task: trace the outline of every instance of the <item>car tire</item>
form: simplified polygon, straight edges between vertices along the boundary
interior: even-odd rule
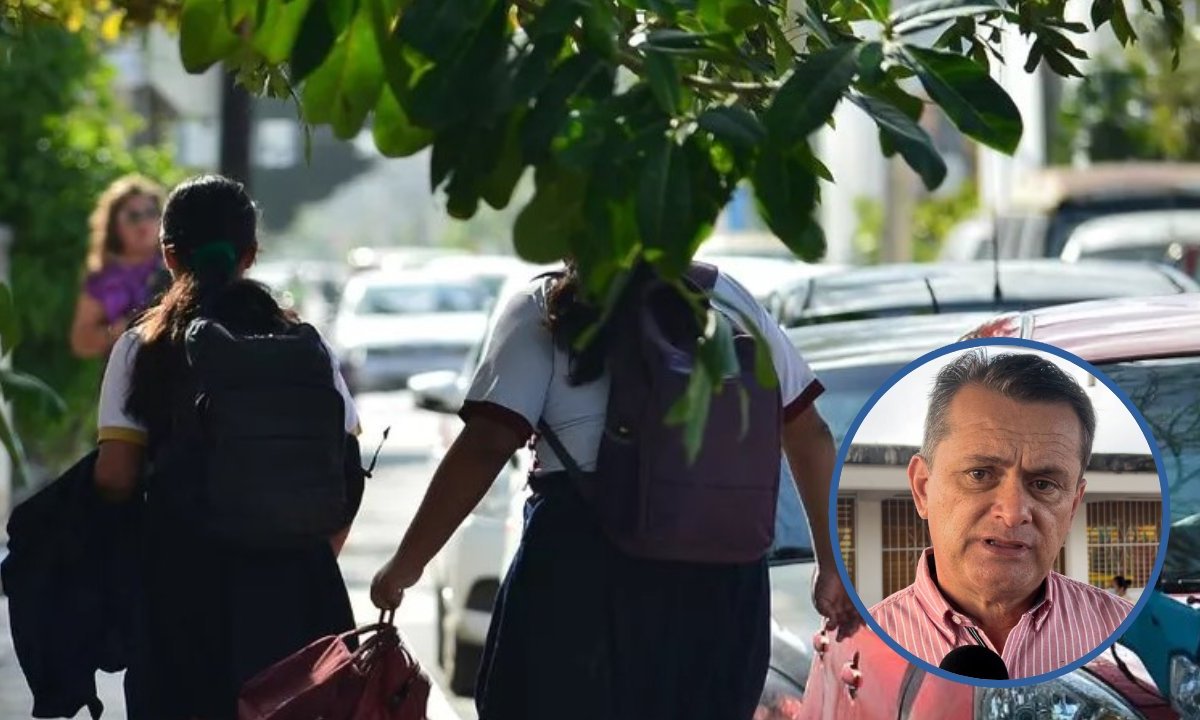
[[[454,645],[454,654],[447,671],[450,689],[454,694],[464,697],[473,697],[478,673],[482,658],[484,647],[456,639]]]

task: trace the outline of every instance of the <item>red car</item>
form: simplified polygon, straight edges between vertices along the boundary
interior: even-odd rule
[[[977,688],[939,678],[907,662],[865,626],[839,643],[822,631],[813,638],[814,657],[804,696],[790,714],[777,713],[773,718],[851,718],[901,720],[992,720],[1052,718],[1056,720],[1157,720],[1200,716],[1196,687],[1200,685],[1200,670],[1192,677],[1172,666],[1165,684],[1161,664],[1173,661],[1167,657],[1147,657],[1146,662],[1120,643],[1080,669],[1052,681],[1018,689]],[[1200,293],[1156,298],[1131,298],[1089,302],[1005,315],[986,323],[963,338],[1021,337],[1059,346],[1098,366],[1132,398],[1147,420],[1159,443],[1170,486],[1172,522],[1200,513]],[[1177,553],[1176,564],[1196,567],[1164,567],[1164,580],[1174,583],[1170,593],[1184,602],[1200,588],[1185,588],[1178,583],[1200,582],[1200,553]],[[1200,646],[1200,637],[1184,638],[1183,646]]]

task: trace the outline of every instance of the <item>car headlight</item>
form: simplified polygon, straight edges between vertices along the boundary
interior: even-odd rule
[[[1171,659],[1170,672],[1170,693],[1172,706],[1182,716],[1186,718],[1200,717],[1200,666],[1190,658],[1184,655],[1176,655]]]
[[[753,720],[798,720],[801,716],[803,690],[776,670],[770,668],[758,706],[753,716]]]
[[[976,702],[975,720],[1138,720],[1142,717],[1120,696],[1085,671],[1077,670],[1057,679],[1021,688],[977,688],[975,692]]]

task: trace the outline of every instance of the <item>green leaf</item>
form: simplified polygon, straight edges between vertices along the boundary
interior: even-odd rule
[[[291,49],[289,64],[291,79],[294,83],[299,83],[308,77],[325,61],[334,45],[338,33],[330,19],[329,13],[321,2],[316,2],[310,8],[303,20]]]
[[[48,385],[40,379],[31,375],[6,368],[0,368],[0,386],[6,396],[18,393],[47,401],[52,405],[54,412],[61,414],[67,410],[65,401]]]
[[[923,0],[907,6],[896,12],[888,22],[895,35],[910,35],[936,26],[948,21],[966,17],[982,17],[990,14],[1005,12],[1006,8],[995,0]]]
[[[1185,31],[1185,18],[1181,0],[1162,0],[1162,10],[1168,38],[1173,52],[1172,57],[1172,69],[1178,69],[1181,58],[1180,53]]]
[[[740,105],[708,109],[698,117],[698,124],[700,128],[709,132],[719,141],[734,149],[745,152],[753,152],[766,139],[767,133],[766,129],[754,114]]]
[[[1091,10],[1091,18],[1094,29],[1098,30],[1106,23],[1110,22],[1113,18],[1115,2],[1119,0],[1094,0]]]
[[[858,72],[858,58],[863,46],[859,44],[847,44],[814,54],[799,63],[792,75],[778,92],[764,119],[768,132],[786,148],[805,138],[828,121],[838,103]]]
[[[281,63],[291,57],[294,45],[311,6],[311,0],[269,0],[265,4],[265,12],[258,23],[252,38],[252,45],[269,63],[276,64]]]
[[[905,47],[902,56],[907,63],[918,75],[922,84],[931,97],[963,133],[994,149],[1011,154],[1017,149],[1022,133],[1022,120],[1018,109],[1004,89],[992,79],[986,70],[977,63],[961,56],[913,47]]]
[[[1060,52],[1052,48],[1043,49],[1043,56],[1046,62],[1055,73],[1062,77],[1083,77],[1082,73],[1071,63],[1071,61]]]
[[[519,63],[514,79],[512,91],[514,99],[518,102],[526,102],[540,93],[551,76],[555,63],[561,55],[566,35],[559,36],[544,36],[535,42],[532,49]]]
[[[416,82],[406,107],[414,121],[436,131],[451,125],[494,116],[508,88],[508,77],[504,63],[505,49],[508,42],[508,32],[506,8],[505,4],[497,3],[488,18],[463,43],[458,54],[437,63]]]
[[[237,49],[239,40],[229,28],[223,0],[185,0],[180,15],[180,48],[182,64],[189,73],[200,73],[231,54]]]
[[[859,55],[858,71],[860,83],[873,86],[886,82],[887,76],[883,68],[885,53],[881,42],[870,42],[864,44]]]
[[[1113,31],[1115,36],[1122,45],[1126,46],[1136,41],[1138,36],[1133,28],[1128,16],[1125,5],[1123,0],[1114,0],[1111,21]]]
[[[926,131],[899,108],[879,98],[857,95],[850,97],[852,101],[861,108],[875,121],[881,132],[881,138],[902,155],[909,166],[920,175],[927,189],[933,190],[941,185],[947,173],[946,164]]]
[[[498,210],[507,206],[525,168],[521,153],[519,133],[523,112],[514,112],[508,119],[497,163],[490,174],[483,179],[481,186],[481,197],[493,208]]]
[[[683,425],[685,448],[689,464],[694,462],[700,450],[711,404],[713,382],[703,364],[697,364],[691,376],[685,393],[671,408],[666,419],[667,424],[673,426]]]
[[[6,283],[0,282],[0,356],[7,356],[21,342],[21,327],[10,287]]]
[[[398,41],[414,48],[427,58],[435,62],[446,61],[461,51],[461,46],[483,23],[496,4],[495,0],[414,0],[401,17],[396,34]]]
[[[521,128],[522,151],[526,164],[541,164],[548,157],[551,143],[568,119],[568,100],[605,73],[605,64],[601,58],[590,53],[581,53],[572,56],[554,70],[531,111],[526,115]]]
[[[431,145],[434,136],[430,130],[414,125],[395,96],[390,87],[385,86],[382,91],[379,102],[376,108],[373,126],[373,137],[377,148],[385,157],[408,157]]]
[[[802,24],[806,28],[827,48],[833,48],[836,44],[833,29],[825,22],[825,14],[818,0],[799,0],[794,8]],[[782,36],[782,29],[779,35]]]
[[[312,75],[304,85],[303,99],[307,120],[313,124],[330,123],[336,136],[343,139],[351,138],[359,132],[368,113],[378,105],[383,83],[383,74],[376,38],[369,11],[363,7],[336,43],[328,58]]]
[[[530,24],[527,30],[528,37],[533,40],[549,35],[562,35],[573,29],[576,23],[590,4],[589,0],[549,0],[536,14],[534,22]]]
[[[759,155],[752,179],[760,214],[774,234],[799,257],[808,261],[815,261],[824,254],[825,246],[823,234],[813,218],[818,196],[817,176],[809,169],[796,148],[784,149],[769,141]]]
[[[694,236],[692,187],[687,155],[671,136],[662,136],[651,152],[643,169],[638,188],[637,213],[638,227],[645,247],[664,250],[668,258],[674,259],[685,254]]]
[[[599,56],[610,60],[616,57],[618,49],[618,36],[620,28],[611,4],[607,2],[587,2],[582,21],[584,44]]]
[[[536,175],[536,191],[532,199],[519,214],[514,224],[514,245],[518,256],[529,262],[539,264],[555,262],[563,259],[569,253],[570,239],[581,227],[581,214],[586,184],[586,178],[579,173],[554,166],[543,166]]]
[[[674,60],[668,55],[657,52],[648,52],[644,57],[646,75],[652,91],[661,108],[667,113],[673,115],[681,112],[684,97],[681,76]]]
[[[743,32],[755,26],[766,24],[774,24],[775,18],[767,8],[748,2],[734,4],[726,10],[724,20],[726,25],[734,32]]]

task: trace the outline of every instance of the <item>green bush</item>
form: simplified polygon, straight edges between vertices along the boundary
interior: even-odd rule
[[[116,177],[135,170],[168,183],[178,178],[167,153],[157,148],[132,149],[130,140],[137,127],[137,118],[118,101],[112,90],[113,70],[103,60],[93,39],[55,27],[29,27],[18,34],[0,34],[0,153],[0,223],[12,229],[11,284],[20,319],[22,341],[14,353],[14,368],[35,374],[60,393],[68,409],[58,414],[49,403],[23,398],[15,399],[15,420],[32,464],[53,471],[83,451],[94,438],[96,402],[103,363],[77,360],[69,353],[68,334],[81,281],[87,242],[87,218],[99,193]]]

